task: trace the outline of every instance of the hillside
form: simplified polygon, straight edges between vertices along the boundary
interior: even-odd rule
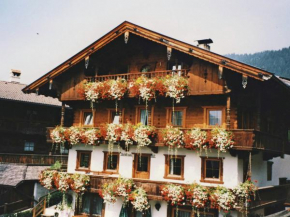
[[[290,78],[290,47],[286,48],[284,48],[280,50],[274,51],[266,51],[250,54],[230,54],[224,55],[228,57],[236,60],[256,67],[261,68],[270,72],[274,73],[279,76],[283,77]]]

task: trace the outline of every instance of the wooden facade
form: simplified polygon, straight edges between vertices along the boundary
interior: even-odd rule
[[[85,82],[113,79],[120,77],[129,80],[144,75],[148,77],[166,77],[176,74],[189,79],[189,91],[186,97],[174,105],[174,111],[182,111],[182,123],[179,127],[185,131],[194,127],[198,127],[210,134],[212,127],[209,123],[209,112],[217,110],[221,112],[221,122],[220,126],[233,132],[235,144],[230,154],[242,160],[244,165],[248,165],[249,152],[254,154],[262,153],[264,161],[290,153],[290,144],[287,136],[290,129],[290,101],[289,103],[290,89],[271,73],[227,58],[151,31],[131,23],[125,22],[71,58],[25,88],[24,92],[32,92],[38,90],[41,94],[58,97],[61,101],[73,108],[73,126],[99,128],[102,124],[112,122],[111,114],[115,109],[115,100],[101,100],[93,105],[92,110],[89,102],[85,101],[81,91]],[[164,129],[166,125],[171,124],[172,106],[172,99],[165,97],[158,97],[148,102],[149,119],[148,124],[156,127],[158,131]],[[118,101],[118,111],[121,111],[121,123],[140,123],[140,108],[145,108],[145,102],[128,94],[122,99]],[[134,165],[132,174],[137,186],[143,186],[151,200],[162,200],[159,190],[160,182],[153,180],[143,181],[139,179],[148,179],[148,173],[136,174],[136,165]],[[96,193],[102,183],[110,179],[109,175],[119,173],[119,167],[114,171],[107,171],[107,177],[98,176],[89,167],[84,171],[91,174],[91,192]],[[259,204],[253,204],[252,208],[263,207],[275,201],[273,198],[261,199]],[[93,121],[89,126],[84,124],[84,113],[93,110]],[[158,153],[158,148],[165,146],[157,139],[149,147],[153,153]],[[124,41],[124,32],[130,32],[127,44]],[[285,187],[273,187],[269,192],[279,191]],[[106,174],[106,163],[104,159],[102,175]],[[268,191],[261,189],[262,194],[267,198]],[[86,68],[84,59],[89,57],[88,67]],[[50,81],[53,85],[52,91],[47,87]],[[80,171],[79,162],[77,161],[76,171]],[[172,52],[168,58],[168,47]],[[286,196],[279,202],[284,204]],[[215,183],[223,184],[223,179]],[[79,149],[76,159],[81,154]],[[187,157],[179,155],[180,159]],[[225,175],[220,170],[220,176]],[[183,179],[183,174],[177,180]],[[48,128],[49,133],[53,128]],[[136,155],[133,161],[137,161]]]

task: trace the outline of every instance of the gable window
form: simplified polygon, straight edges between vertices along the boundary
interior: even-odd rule
[[[116,109],[108,109],[108,123],[121,124],[123,123],[124,111],[124,109],[120,110],[122,111],[118,110],[116,112]]]
[[[119,158],[120,154],[117,152],[110,153],[106,152],[104,152],[104,159],[103,168],[103,172],[108,173],[118,173],[119,171]]]
[[[223,163],[222,158],[210,158],[202,157],[201,160],[202,167],[201,174],[201,182],[218,183],[223,183]]]
[[[269,161],[267,163],[267,181],[271,181],[272,179],[272,170],[273,162]]]
[[[183,127],[184,129],[185,125],[186,111],[186,107],[176,107],[173,112],[172,108],[166,108],[167,110],[166,115],[167,113],[167,124],[170,125],[178,127]]]
[[[214,127],[219,126],[221,127],[225,125],[225,107],[205,107],[204,110],[204,122],[205,127]]]
[[[77,161],[76,170],[82,170],[86,171],[90,170],[91,153],[93,151],[77,151]]]
[[[165,173],[164,178],[168,179],[172,179],[183,180],[184,178],[184,157],[186,157],[181,155],[175,156],[165,155]]]
[[[144,125],[153,125],[153,120],[152,116],[153,118],[154,107],[151,107],[153,108],[147,110],[147,112],[145,106],[136,106],[136,124],[141,123]]]
[[[34,150],[34,142],[25,141],[24,147],[24,151],[31,152],[35,151]]]
[[[81,110],[81,116],[80,118],[81,122],[81,126],[93,126],[94,124],[94,116],[95,116],[94,112],[91,111],[93,110],[87,109],[83,110]]]

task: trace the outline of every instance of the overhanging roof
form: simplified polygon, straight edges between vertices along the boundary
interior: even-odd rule
[[[219,65],[234,71],[254,78],[259,80],[263,80],[263,75],[268,77],[273,75],[273,74],[264,70],[248,65],[226,57],[212,52],[207,50],[202,49],[195,46],[172,38],[153,31],[147,29],[132,23],[125,21],[105,35],[73,56],[38,79],[23,89],[26,93],[35,91],[38,88],[47,83],[49,79],[53,79],[61,74],[84,59],[88,56],[97,51],[118,37],[126,32],[137,35],[139,36],[171,48],[188,54],[189,55],[199,58],[217,65]]]

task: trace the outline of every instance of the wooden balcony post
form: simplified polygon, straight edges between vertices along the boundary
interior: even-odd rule
[[[4,206],[4,214],[6,214],[8,210],[7,211],[8,206],[7,208],[8,204],[9,203],[5,203]]]
[[[65,106],[64,102],[62,102],[61,113],[61,121],[60,125],[63,126],[64,124],[65,108]]]
[[[230,117],[230,113],[231,101],[229,94],[227,97],[226,113],[226,128],[229,129],[230,129],[231,125]]]

